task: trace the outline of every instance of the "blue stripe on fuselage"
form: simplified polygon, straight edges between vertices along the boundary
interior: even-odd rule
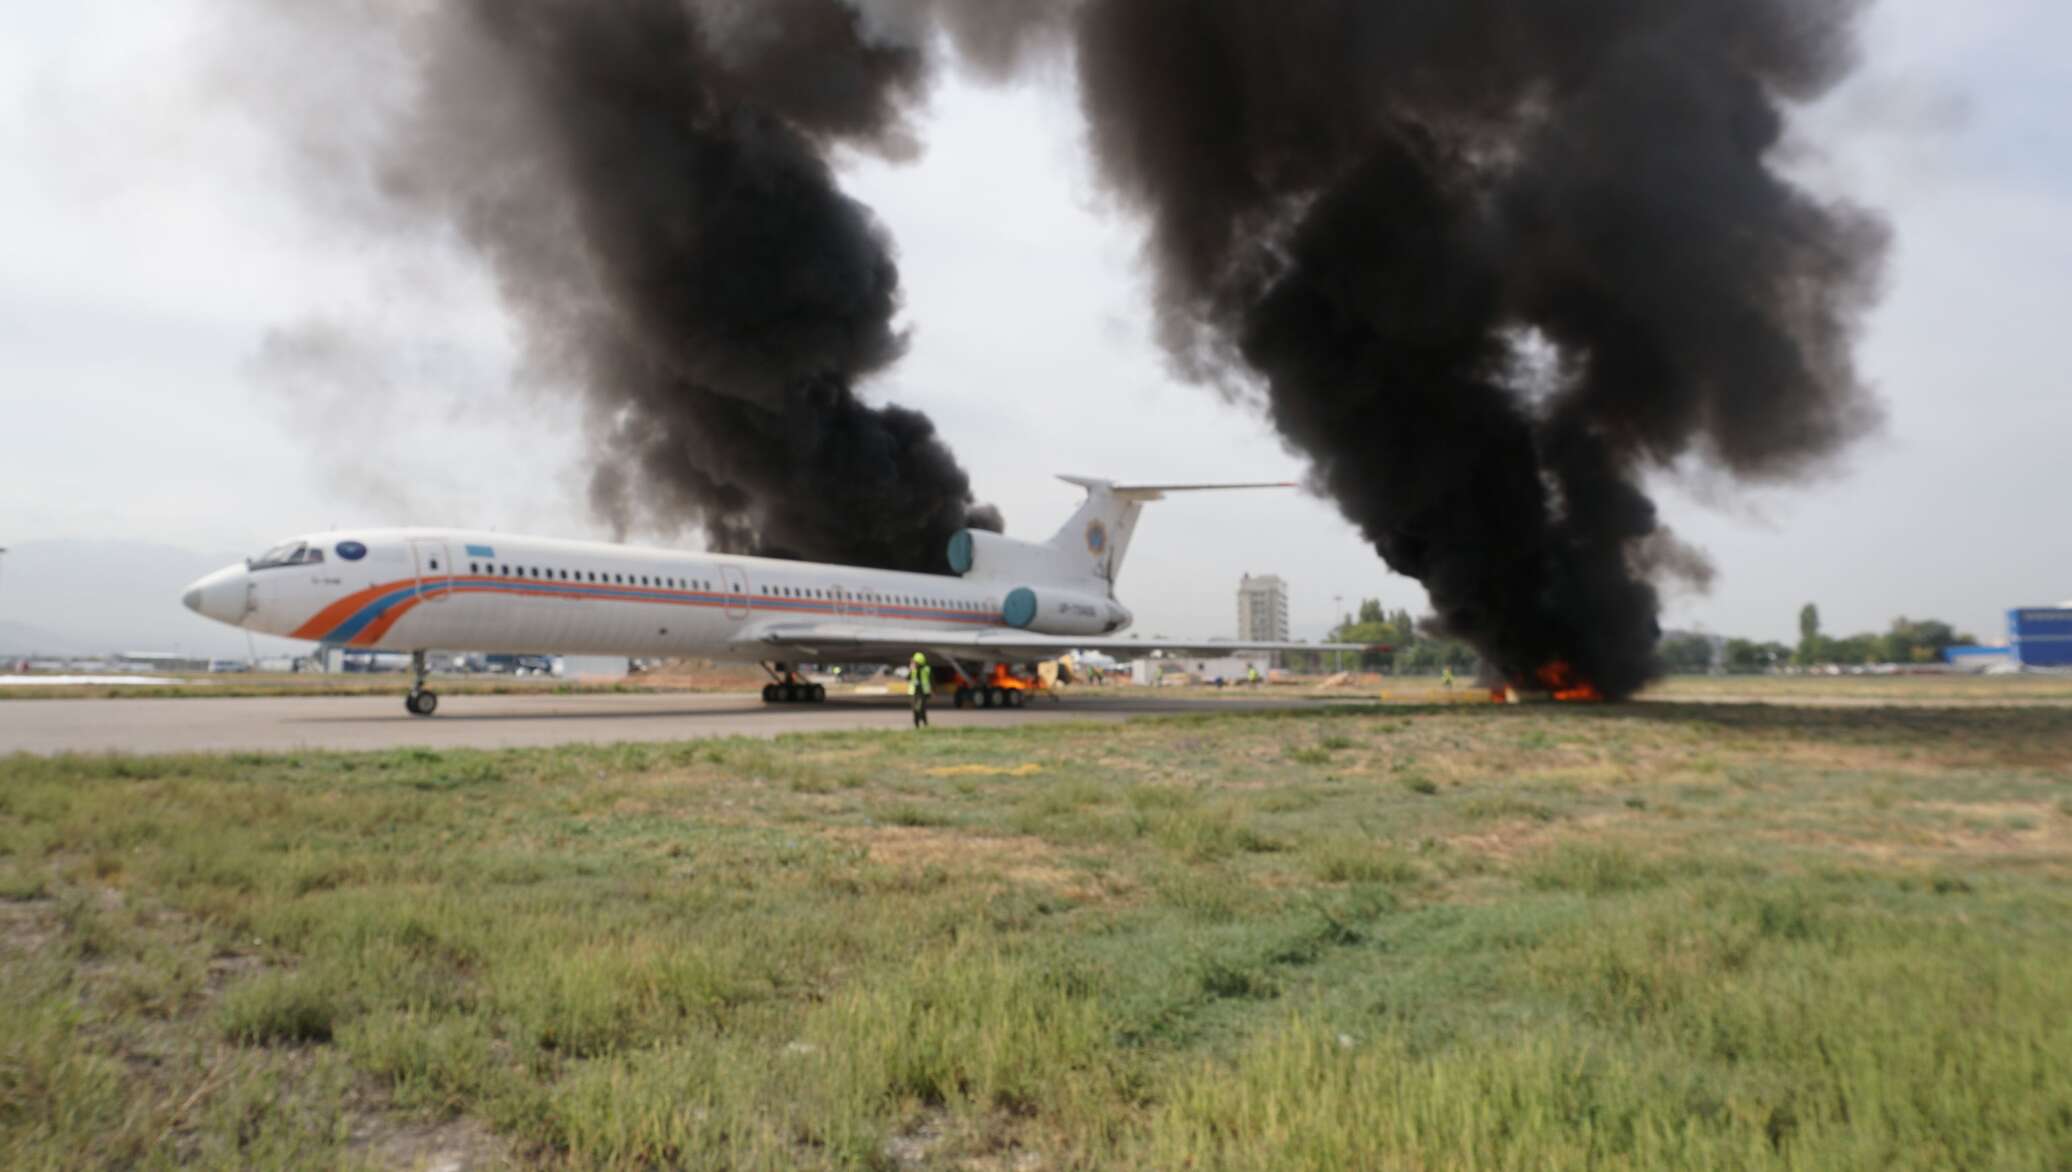
[[[616,600],[715,607],[737,606],[745,609],[820,614],[828,616],[985,625],[994,625],[990,612],[966,612],[927,608],[852,603],[846,615],[831,601],[759,595],[653,591],[587,583],[544,582],[514,578],[464,577],[413,583],[391,591],[370,602],[321,638],[327,642],[346,642],[397,605],[413,597],[441,593],[511,593],[523,595],[569,597],[592,600]]]

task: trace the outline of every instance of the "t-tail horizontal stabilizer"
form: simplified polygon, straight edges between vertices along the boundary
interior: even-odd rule
[[[1112,592],[1143,504],[1164,499],[1168,493],[1295,488],[1295,482],[1265,482],[1145,485],[1119,485],[1109,480],[1060,474],[1060,480],[1086,489],[1088,496],[1078,511],[1047,544],[1052,548],[1081,559],[1091,557],[1087,572]]]
[[[1002,580],[1016,586],[1039,585],[1062,588],[1066,594],[1113,598],[1114,585],[1143,504],[1180,492],[1293,488],[1293,482],[1267,482],[1214,484],[1120,485],[1108,480],[1065,475],[1059,479],[1086,489],[1087,497],[1075,514],[1045,543],[1028,542],[985,531],[965,530],[954,535],[948,551],[951,570],[963,576]]]

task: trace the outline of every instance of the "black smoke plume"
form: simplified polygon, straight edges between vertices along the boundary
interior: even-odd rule
[[[1069,49],[1101,174],[1122,202],[1147,216],[1161,340],[1185,377],[1262,392],[1272,423],[1391,566],[1424,582],[1444,625],[1519,682],[1558,660],[1611,696],[1629,695],[1655,672],[1659,579],[1708,572],[1663,526],[1641,483],[1648,470],[1695,465],[1753,481],[1800,475],[1877,421],[1850,352],[1881,268],[1887,233],[1875,217],[1798,189],[1780,171],[1787,107],[1819,98],[1852,68],[1860,0],[711,0],[447,0],[399,17],[421,82],[379,152],[389,196],[435,213],[487,256],[541,366],[586,388],[602,442],[592,495],[620,525],[700,520],[718,547],[932,569],[949,532],[976,519],[966,479],[922,415],[861,404],[854,387],[899,357],[897,273],[882,229],[834,183],[827,157],[838,146],[903,157],[917,148],[909,121],[943,52],[998,78]]]
[[[1639,482],[1643,471],[1695,457],[1742,478],[1788,478],[1875,423],[1876,409],[1852,367],[1851,345],[1879,273],[1886,233],[1877,219],[1798,190],[1777,171],[1786,105],[1821,95],[1851,68],[1857,0],[1316,0],[1270,5],[1241,0],[1089,0],[1076,15],[1078,65],[1097,158],[1118,194],[1149,214],[1162,339],[1184,372],[1209,380],[1239,369],[1257,374],[1277,430],[1314,462],[1314,478],[1395,568],[1424,582],[1446,629],[1473,642],[1509,678],[1527,682],[1559,660],[1612,696],[1629,695],[1655,673],[1658,572],[1702,573],[1702,561],[1671,539]]]
[[[924,92],[929,71],[922,51],[870,36],[861,12],[834,0],[691,4],[678,0],[458,0],[391,12],[417,73],[415,89],[376,147],[378,181],[387,197],[451,223],[490,263],[502,296],[524,327],[529,360],[552,380],[580,387],[594,416],[593,506],[622,530],[701,524],[713,548],[912,569],[941,568],[948,536],[969,524],[999,529],[998,515],[974,506],[967,478],[924,414],[896,406],[866,406],[855,387],[899,358],[906,340],[893,326],[901,295],[890,241],[869,210],[840,191],[827,158],[836,145],[903,156],[914,148],[907,117]]]

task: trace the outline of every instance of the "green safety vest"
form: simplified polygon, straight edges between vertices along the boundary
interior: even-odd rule
[[[924,663],[914,668],[910,673],[909,686],[909,693],[915,695],[932,694],[932,670],[928,664]]]

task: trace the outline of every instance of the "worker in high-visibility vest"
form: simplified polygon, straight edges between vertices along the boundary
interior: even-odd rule
[[[932,673],[924,653],[917,652],[913,655],[909,677],[909,692],[911,701],[914,727],[919,728],[929,725],[927,708],[932,689]]]

